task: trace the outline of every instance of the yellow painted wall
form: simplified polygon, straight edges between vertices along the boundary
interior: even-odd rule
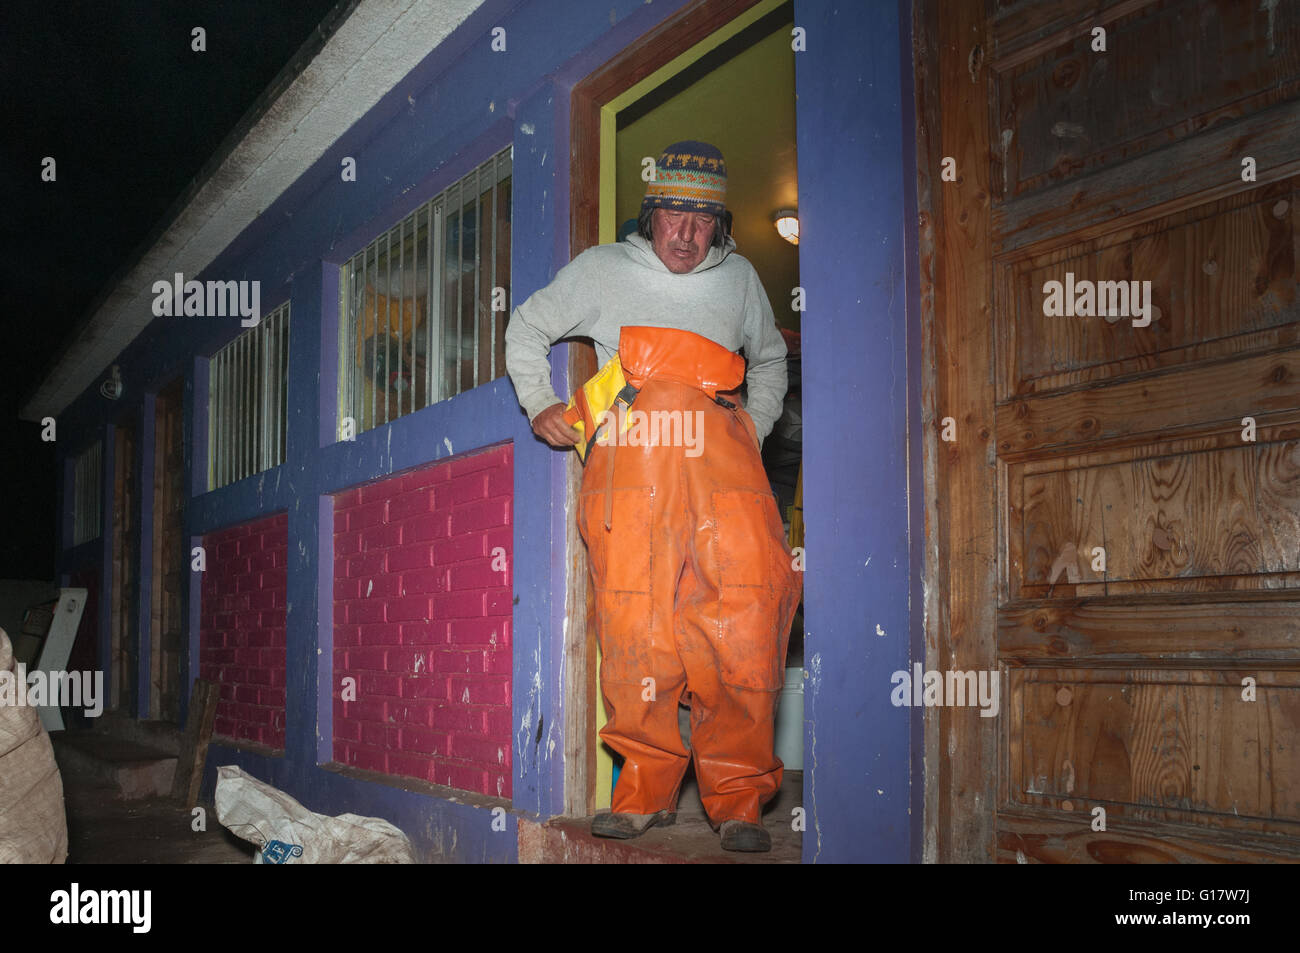
[[[753,263],[767,291],[779,324],[798,330],[798,315],[790,309],[790,289],[798,284],[797,249],[778,236],[770,217],[779,207],[797,207],[797,178],[795,140],[794,55],[790,45],[790,24],[759,41],[616,134],[616,227],[638,215],[646,183],[641,179],[642,157],[656,157],[672,142],[690,138],[713,143],[721,150],[729,168],[727,206],[732,212],[737,251]]]

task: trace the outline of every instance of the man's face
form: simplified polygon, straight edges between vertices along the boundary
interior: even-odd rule
[[[697,212],[680,211],[658,208],[654,210],[652,222],[653,248],[659,258],[672,273],[681,274],[689,273],[702,262],[707,254],[715,233],[716,220],[714,215]]]

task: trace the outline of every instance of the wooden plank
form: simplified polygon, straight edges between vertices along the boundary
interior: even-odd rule
[[[998,239],[994,248],[999,256],[1048,240],[1074,241],[1110,231],[1117,217],[1142,213],[1151,218],[1295,175],[1300,169],[1294,143],[1294,131],[1300,123],[1300,99],[1284,102],[1127,161],[1038,191],[1000,205],[992,216]],[[1244,183],[1241,178],[1241,158],[1248,155],[1256,160],[1256,182]]]
[[[1260,594],[1250,594],[1250,601],[1198,600],[1167,597],[1029,602],[1001,609],[998,620],[1000,656],[1024,661],[1044,661],[1158,658],[1181,660],[1200,659],[1252,659],[1274,663],[1300,661],[1300,602],[1294,593],[1279,592],[1261,600]]]
[[[997,423],[997,444],[1000,453],[1011,462],[1036,454],[1094,446],[1103,441],[1130,446],[1156,433],[1163,437],[1236,432],[1240,438],[1243,417],[1270,414],[1293,414],[1300,403],[1300,348],[1286,351],[1228,359],[1155,375],[1123,380],[1090,389],[1015,399],[1000,407]]]
[[[187,723],[177,760],[171,797],[180,801],[189,810],[197,805],[210,740],[212,736],[219,696],[218,684],[201,679],[196,679],[193,688]]]
[[[922,341],[921,393],[924,542],[924,574],[925,668],[935,668],[940,640],[947,631],[946,603],[940,596],[946,586],[947,570],[941,559],[940,538],[946,535],[937,519],[941,500],[938,481],[941,452],[937,426],[942,416],[938,408],[938,375],[935,362],[937,350],[937,314],[940,278],[936,260],[939,243],[937,236],[943,232],[943,206],[934,189],[941,181],[932,171],[940,168],[941,113],[939,106],[939,39],[937,3],[924,0],[913,5],[914,85],[917,114],[916,143],[918,198],[918,220],[919,294]],[[939,843],[940,736],[938,711],[926,708],[924,716],[924,814],[922,856],[925,863],[936,863]]]
[[[1102,25],[1108,28],[1119,18],[1152,5],[1157,0],[1121,0],[1117,3],[1106,4],[1097,0],[1055,0],[1051,4],[1038,0],[996,0],[996,8],[991,15],[994,59],[991,68],[996,72],[1002,72],[1033,58],[1081,33],[1090,34],[1092,27]]]
[[[1280,835],[1247,835],[1240,832],[1217,832],[1188,829],[1180,825],[1151,823],[1109,825],[1105,832],[1091,831],[1091,817],[1066,818],[1021,811],[999,812],[996,859],[1000,863],[1300,863],[1300,841]]]
[[[986,0],[987,43],[976,28],[953,34],[944,51],[977,82],[983,53],[994,50],[985,153],[994,200],[988,220],[993,267],[996,421],[999,584],[997,663],[1007,672],[997,789],[996,852],[1001,860],[1248,860],[1300,854],[1300,766],[1290,755],[1300,741],[1300,367],[1295,130],[1300,127],[1300,18],[1295,11],[1209,0],[1062,1]],[[1052,319],[1043,314],[1043,284],[1068,274],[1076,281],[1151,281],[1153,325],[1134,329],[1129,315]],[[984,282],[971,260],[982,251],[965,214],[948,225],[964,239],[960,271],[967,315],[980,313],[969,286]],[[941,553],[952,567],[981,546],[954,535]],[[1088,49],[1093,25],[1107,26],[1107,53]],[[1106,806],[1110,832],[1092,831],[1091,805]],[[938,329],[950,338],[964,327],[940,311]],[[939,669],[985,669],[944,654]],[[994,600],[992,592],[971,592],[972,615]],[[1244,675],[1256,677],[1256,700],[1241,697]],[[1093,571],[1093,546],[1105,547],[1106,567]],[[1254,442],[1242,438],[1242,417],[1255,419]],[[978,761],[957,744],[940,756]],[[1240,179],[1245,156],[1254,159],[1255,180]],[[952,482],[939,504],[955,509]],[[1188,58],[1216,69],[1183,68]]]
[[[1022,572],[1024,584],[1053,583],[1053,569],[1063,544],[1078,550],[1071,567],[1084,583],[1280,573],[1300,566],[1300,440],[1274,444],[1247,444],[1234,448],[1177,456],[1168,456],[1026,477],[1024,487]],[[1104,549],[1104,569],[1093,570],[1095,547]]]
[[[1019,751],[1019,770],[1010,777],[1010,800],[1070,812],[1081,802],[1107,805],[1110,814],[1218,827],[1284,831],[1300,836],[1300,762],[1291,755],[1300,743],[1300,672],[1236,666],[1223,668],[1016,668],[1011,672],[1009,705],[1022,710],[1023,733],[1010,741]],[[1243,698],[1245,676],[1255,678],[1255,697]]]
[[[1199,0],[1166,0],[1145,5],[1106,22],[1106,51],[1093,51],[1092,27],[1104,25],[1097,18],[1074,26],[1037,47],[1038,55],[993,65],[996,115],[1002,118],[993,132],[1004,140],[994,157],[997,198],[1019,196],[1106,166],[1167,147],[1170,143],[1196,136],[1200,131],[1293,98],[1300,89],[1300,19],[1283,10],[1269,17],[1257,5]],[[1215,69],[1178,68],[1170,56],[1148,55],[1153,50],[1177,50],[1178,63],[1215,64]]]
[[[931,191],[935,208],[941,208],[935,302],[937,332],[934,336],[935,415],[955,419],[957,441],[942,444],[934,484],[942,493],[937,522],[939,557],[947,575],[940,580],[943,628],[930,633],[941,668],[988,670],[995,661],[996,527],[992,518],[997,505],[993,448],[989,438],[995,426],[992,353],[992,250],[989,227],[989,77],[979,64],[991,41],[980,5],[967,3],[938,12],[939,101],[938,148],[930,157],[954,157],[958,178]],[[997,739],[993,719],[969,718],[969,712],[943,706],[937,713],[940,752],[950,754],[937,758],[936,860],[940,862],[985,862],[993,858]]]
[[[1053,585],[1023,585],[1018,596],[1023,600],[1081,599],[1101,595],[1109,597],[1152,596],[1180,594],[1207,598],[1217,595],[1224,596],[1249,593],[1266,594],[1285,594],[1289,590],[1300,590],[1300,572],[1263,574],[1206,576],[1187,578],[1171,578],[1152,581],[1143,580],[1069,584],[1060,579]]]
[[[1001,312],[1007,370],[1000,378],[999,398],[1036,393],[1133,374],[1300,342],[1300,296],[1297,292],[1300,258],[1298,180],[1294,177],[1084,241],[1038,254],[1033,248],[1001,267],[999,286],[1007,296],[1008,309]],[[1044,315],[1046,281],[1066,282],[1076,282],[1149,281],[1153,323],[1140,328],[1124,317],[1068,317]]]

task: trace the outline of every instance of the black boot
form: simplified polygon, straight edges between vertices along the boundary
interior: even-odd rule
[[[676,813],[663,810],[653,814],[610,813],[599,813],[592,819],[591,832],[593,836],[620,839],[629,839],[637,837],[653,826],[670,826],[676,823]]]
[[[771,850],[771,836],[762,825],[736,820],[728,820],[721,824],[721,845],[724,850],[740,852],[766,852]]]

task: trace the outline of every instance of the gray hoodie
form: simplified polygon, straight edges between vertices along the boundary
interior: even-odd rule
[[[520,401],[530,420],[559,400],[552,389],[547,355],[553,342],[575,335],[593,338],[600,367],[617,352],[621,327],[628,325],[674,328],[695,332],[735,352],[743,348],[747,359],[746,381],[748,396],[746,405],[761,441],[780,415],[787,386],[786,349],[765,292],[751,263],[735,252],[735,242],[729,238],[724,249],[711,246],[704,260],[688,274],[675,274],[666,267],[643,237],[636,233],[623,242],[590,247],[561,269],[552,281],[515,308],[506,330],[506,366]]]

